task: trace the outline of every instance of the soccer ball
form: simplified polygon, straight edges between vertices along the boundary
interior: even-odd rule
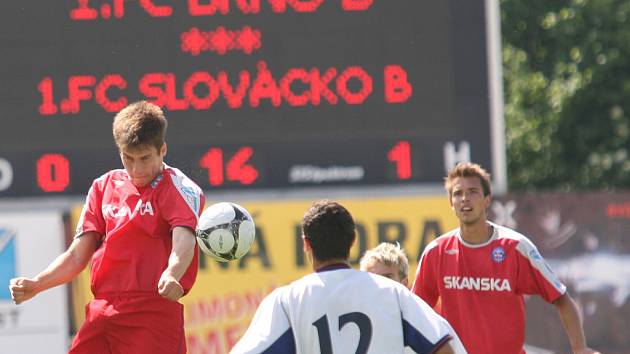
[[[197,225],[196,234],[196,239],[200,249],[206,254],[217,261],[226,262],[241,258],[248,252],[255,238],[255,227],[253,219],[246,209],[237,204],[228,202],[220,202],[210,206],[202,212]]]

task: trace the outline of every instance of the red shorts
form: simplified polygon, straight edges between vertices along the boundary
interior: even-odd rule
[[[183,314],[183,305],[169,300],[158,295],[140,295],[125,294],[113,296],[98,296],[86,305],[86,319],[74,338],[69,354],[125,354],[129,353],[140,354],[181,354],[186,353]]]

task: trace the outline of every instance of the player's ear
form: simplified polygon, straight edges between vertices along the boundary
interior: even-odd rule
[[[402,279],[401,278],[401,282],[400,280],[401,284],[402,284],[406,287],[408,288],[409,287],[408,282],[408,278],[406,277]]]
[[[490,206],[492,199],[492,198],[491,194],[487,194],[489,195],[484,196],[484,205],[486,209]]]
[[[303,250],[306,254],[307,253],[312,250],[310,243],[310,241],[303,235],[302,236],[303,246]]]
[[[160,155],[163,157],[166,156],[167,150],[168,150],[166,142],[164,142],[160,151]]]

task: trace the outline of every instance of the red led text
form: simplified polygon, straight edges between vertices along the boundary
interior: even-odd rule
[[[352,66],[341,69],[332,67],[324,70],[316,68],[292,68],[280,76],[276,76],[269,70],[264,62],[259,62],[257,72],[243,70],[237,75],[231,75],[224,71],[214,74],[204,71],[197,71],[185,78],[178,77],[173,73],[148,73],[142,76],[137,85],[140,94],[154,103],[169,110],[208,110],[221,99],[233,110],[244,106],[257,107],[262,104],[269,104],[274,107],[279,107],[282,103],[295,107],[310,105],[317,106],[321,104],[336,105],[342,103],[350,105],[359,105],[365,103],[374,90],[374,78],[360,66]],[[128,102],[125,93],[128,83],[120,74],[110,74],[100,78],[91,75],[73,76],[67,79],[66,96],[57,102],[52,78],[46,77],[40,81],[38,88],[42,99],[39,109],[40,115],[69,114],[80,113],[82,102],[94,101],[107,112],[115,112],[123,108]],[[397,65],[389,65],[384,68],[383,87],[386,103],[399,104],[408,101],[413,92],[412,84],[408,81],[405,69]]]
[[[200,16],[227,15],[235,11],[245,14],[259,14],[263,6],[268,7],[273,13],[281,14],[291,10],[297,13],[309,13],[316,12],[324,2],[324,0],[187,0],[187,11],[190,16]],[[165,5],[163,1],[156,2],[152,0],[139,0],[137,4],[129,5],[129,1],[123,0],[111,0],[111,4],[107,2],[97,5],[97,1],[83,0],[77,0],[76,7],[70,10],[69,16],[72,20],[81,21],[103,19],[120,19],[124,17],[126,6],[139,6],[148,15],[152,17],[171,17],[175,11],[172,6]],[[374,0],[337,0],[342,11],[365,11],[371,7]]]

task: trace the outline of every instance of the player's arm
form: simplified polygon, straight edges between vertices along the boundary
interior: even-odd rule
[[[179,281],[189,267],[194,256],[195,248],[195,237],[192,230],[187,227],[175,226],[172,231],[172,248],[167,267],[162,274],[158,284],[158,291],[160,295],[173,301],[177,301],[184,294],[184,290]]]
[[[39,293],[50,288],[69,282],[84,269],[96,249],[98,239],[100,239],[100,235],[95,232],[86,232],[79,237],[75,238],[67,250],[56,258],[47,268],[33,278],[20,277],[11,279],[9,287],[13,301],[18,304],[30,299]]]
[[[566,288],[552,271],[535,246],[528,238],[522,238],[517,245],[517,251],[522,255],[518,259],[520,263],[519,277],[517,283],[517,292],[523,294],[537,294],[547,301],[553,304],[556,308],[570,342],[574,354],[590,354],[598,352],[587,347],[580,314],[577,306],[566,290]]]
[[[438,283],[435,264],[437,261],[435,258],[436,254],[432,251],[437,247],[437,243],[434,241],[426,247],[419,261],[414,281],[411,288],[412,292],[423,299],[430,306],[434,308],[439,301]]]
[[[598,352],[587,347],[581,317],[577,306],[575,302],[567,292],[566,292],[553,302],[553,304],[556,308],[570,342],[571,347],[574,354],[597,354]]]

